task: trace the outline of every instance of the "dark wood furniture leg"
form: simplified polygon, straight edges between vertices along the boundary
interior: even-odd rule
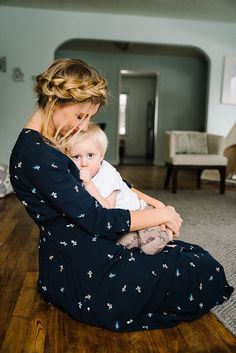
[[[164,189],[167,190],[169,185],[170,180],[172,172],[172,166],[170,164],[166,163],[166,168],[167,168],[165,181],[164,184]]]
[[[177,193],[177,177],[179,169],[178,166],[173,166],[172,169],[173,174],[172,179],[172,193]]]
[[[201,187],[201,176],[203,169],[201,168],[197,168],[197,189],[200,189]]]
[[[203,165],[205,166],[199,165],[200,166],[188,165],[175,165],[168,163],[166,163],[167,171],[165,180],[164,184],[164,188],[167,189],[172,175],[172,193],[177,193],[177,179],[179,170],[184,169],[196,169],[197,175],[197,188],[200,189],[201,185],[201,175],[204,169],[215,169],[219,170],[220,176],[220,194],[224,194],[225,192],[225,186],[226,170],[226,166],[217,166],[209,165],[211,166]]]
[[[224,194],[225,192],[225,186],[226,170],[226,166],[222,166],[218,168],[220,175],[220,194]]]

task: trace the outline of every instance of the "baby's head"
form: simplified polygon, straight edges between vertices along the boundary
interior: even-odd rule
[[[69,155],[77,166],[80,171],[82,168],[86,168],[90,171],[92,178],[99,171],[101,164],[108,146],[108,140],[106,134],[97,125],[93,124],[89,124],[87,131],[80,134],[76,134],[70,141],[68,145],[67,150]]]

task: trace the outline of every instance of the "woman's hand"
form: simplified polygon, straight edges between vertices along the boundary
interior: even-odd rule
[[[174,237],[178,237],[179,235],[180,228],[182,224],[183,221],[179,214],[176,211],[174,207],[170,206],[166,206],[167,213],[169,216],[169,220],[165,223],[166,227],[170,229],[173,233]],[[169,215],[168,213],[169,211]]]

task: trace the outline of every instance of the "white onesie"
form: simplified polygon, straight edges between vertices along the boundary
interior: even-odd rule
[[[117,191],[117,195],[116,199],[115,208],[127,209],[132,210],[136,210],[145,208],[146,204],[144,200],[139,200],[137,194],[132,191],[122,179],[118,171],[107,161],[103,160],[100,168],[98,172],[92,179],[95,185],[101,194],[104,198],[108,197],[113,191]]]

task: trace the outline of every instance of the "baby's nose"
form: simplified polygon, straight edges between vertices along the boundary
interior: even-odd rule
[[[87,166],[87,159],[86,158],[82,158],[81,161],[81,165],[82,167]]]

